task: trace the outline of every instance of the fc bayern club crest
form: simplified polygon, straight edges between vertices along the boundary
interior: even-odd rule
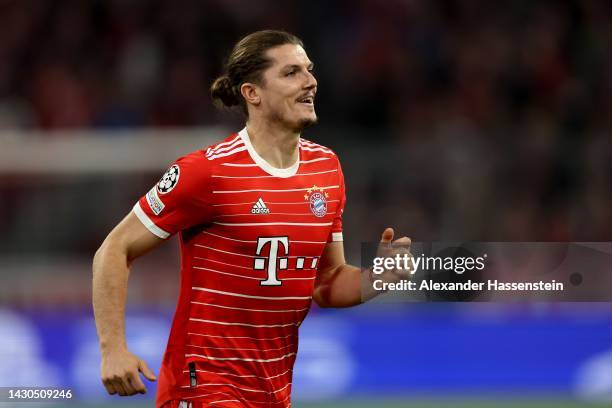
[[[327,213],[327,199],[329,196],[329,194],[319,187],[318,188],[316,185],[306,190],[308,192],[304,195],[304,199],[309,202],[309,207],[312,213],[317,217],[324,217]]]

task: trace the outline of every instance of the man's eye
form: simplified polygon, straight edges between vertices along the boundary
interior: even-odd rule
[[[295,75],[295,71],[290,71],[285,75],[287,76],[291,76]]]

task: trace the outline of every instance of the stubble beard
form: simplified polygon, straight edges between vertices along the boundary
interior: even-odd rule
[[[300,120],[297,125],[298,129],[297,130],[301,132],[303,130],[311,126],[318,124],[319,120],[318,116],[315,115],[315,118],[305,118]]]
[[[318,115],[317,117],[316,113],[314,118],[303,118],[296,122],[290,122],[286,120],[281,113],[275,113],[269,118],[274,122],[281,123],[287,128],[294,132],[299,133],[305,129],[311,126],[318,124],[319,120]]]

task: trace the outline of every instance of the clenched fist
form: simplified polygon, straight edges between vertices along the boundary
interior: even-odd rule
[[[140,377],[140,372],[150,381],[156,381],[156,376],[144,361],[127,350],[121,349],[102,353],[101,372],[102,381],[109,394],[118,394],[121,396],[129,396],[137,393],[146,394],[146,388]]]

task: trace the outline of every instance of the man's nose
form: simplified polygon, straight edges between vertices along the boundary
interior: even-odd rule
[[[318,84],[316,79],[312,72],[308,71],[307,74],[307,80],[304,86],[307,90],[308,89],[316,88]]]

